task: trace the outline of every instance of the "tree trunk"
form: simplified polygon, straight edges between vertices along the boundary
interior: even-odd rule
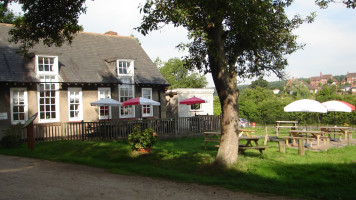
[[[208,36],[212,41],[208,46],[209,63],[214,82],[221,104],[222,115],[221,134],[221,139],[217,155],[215,161],[216,164],[223,166],[228,167],[237,162],[238,154],[238,104],[237,77],[233,66],[229,66],[225,56],[224,42],[222,41],[223,26],[213,26],[208,32]]]
[[[238,135],[238,107],[237,103],[238,95],[237,90],[236,92],[230,93],[227,98],[224,99],[220,98],[221,102],[222,111],[221,138],[220,144],[216,158],[215,162],[220,165],[228,167],[237,162],[238,154],[238,142],[239,144]]]

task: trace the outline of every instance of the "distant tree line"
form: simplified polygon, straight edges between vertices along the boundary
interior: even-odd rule
[[[342,125],[356,125],[356,111],[350,113],[334,112],[330,112],[326,114],[316,113],[290,113],[284,112],[284,107],[290,103],[299,99],[304,99],[303,95],[299,94],[303,90],[293,93],[292,95],[283,93],[277,95],[273,94],[272,90],[267,87],[262,87],[258,86],[254,88],[249,87],[241,92],[238,104],[240,113],[239,117],[245,118],[252,122],[255,122],[259,124],[275,124],[276,121],[283,121],[296,120],[303,124],[319,124]],[[340,100],[345,101],[353,105],[356,105],[356,95],[341,95],[337,93],[337,86],[328,86],[326,85],[314,95],[309,93],[307,98],[314,99],[320,102],[323,102],[331,100]],[[219,115],[220,113],[220,106],[218,98],[214,98],[214,114]]]

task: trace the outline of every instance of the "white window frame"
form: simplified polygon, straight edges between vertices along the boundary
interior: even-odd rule
[[[129,76],[125,76],[127,77],[122,77],[121,81],[122,79],[123,84],[119,85],[118,94],[120,103],[121,102],[128,100],[132,98],[135,98],[135,91],[133,83],[133,77]],[[121,106],[120,111],[120,115],[119,113],[120,118],[135,118],[135,106]],[[127,89],[131,90],[131,92],[132,96],[124,96],[124,98],[121,94],[121,90],[123,89]],[[129,114],[121,114],[127,112],[131,113]]]
[[[28,119],[28,103],[27,88],[10,88],[10,102],[11,124],[13,124],[14,125],[19,123],[24,124]],[[15,120],[14,117],[14,106],[16,106],[19,104],[15,104],[13,100],[15,96],[14,93],[18,93],[20,92],[22,91],[24,92],[23,96],[24,110],[24,120]]]
[[[36,70],[38,75],[58,75],[59,72],[58,67],[58,56],[42,55],[36,55]],[[39,58],[43,58],[41,57],[46,58],[53,58],[54,60],[53,66],[52,67],[52,71],[40,71],[39,68],[40,64],[39,62]]]
[[[117,72],[118,76],[134,76],[134,60],[122,59],[118,60],[117,61]],[[124,73],[120,73],[120,62],[126,62],[130,63],[130,65],[127,69],[127,73],[125,75]]]
[[[151,105],[142,105],[142,111],[141,109],[142,115],[142,117],[153,117],[153,106]],[[142,97],[149,99],[153,100],[152,99],[152,88],[142,88],[141,91]],[[144,95],[144,91],[148,91],[149,92],[149,96]],[[148,113],[144,112],[148,107],[150,110],[150,112]]]
[[[69,87],[68,90],[68,120],[71,121],[82,121],[83,119],[83,111],[82,94],[82,88],[78,87]],[[78,112],[78,116],[76,117],[71,117],[71,112],[75,111],[73,110],[71,110],[72,103],[75,107],[75,105],[78,105],[78,107],[76,111]],[[71,102],[71,98],[73,97],[74,94],[74,98],[78,98],[79,102],[77,103],[74,102],[74,103]]]
[[[39,123],[46,123],[59,122],[60,117],[59,106],[59,87],[58,80],[57,76],[53,76],[45,75],[39,77],[41,82],[42,83],[37,84],[37,91],[38,107],[39,119]],[[43,97],[41,97],[41,85],[44,85],[44,88],[46,88],[46,85],[51,87],[51,84],[55,85],[54,86],[54,99],[55,103],[53,105],[55,106],[54,110],[55,116],[55,118],[52,118],[44,119],[42,115],[43,112],[46,116],[46,113],[51,112],[48,110],[52,110],[51,106],[52,104],[50,101],[48,105],[48,100],[46,103],[46,98],[47,100],[49,96]],[[41,110],[41,105],[45,105],[45,110]],[[53,89],[47,90],[46,89],[43,91],[51,92],[52,90]],[[41,103],[41,99],[44,99],[43,103]],[[51,107],[47,107],[47,106],[47,105]],[[52,98],[48,99],[51,100],[51,99]]]
[[[98,90],[98,100],[104,99],[107,98],[111,98],[111,88],[109,87],[99,87]],[[107,106],[108,107],[108,116],[102,116],[100,112],[101,108],[102,107],[107,107],[105,106],[100,106],[99,105],[98,110],[99,120],[111,119],[112,118],[111,107],[112,106]],[[105,94],[102,94],[103,93]]]

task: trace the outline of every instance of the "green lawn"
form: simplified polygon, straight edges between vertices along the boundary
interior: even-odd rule
[[[296,149],[287,148],[285,154],[279,153],[277,143],[269,142],[268,147],[263,156],[257,151],[247,150],[245,155],[240,155],[237,164],[230,169],[218,169],[212,165],[217,152],[214,143],[210,143],[205,151],[202,137],[161,141],[157,141],[150,154],[142,154],[132,153],[129,146],[126,142],[98,142],[66,141],[36,143],[33,151],[28,150],[26,144],[18,148],[6,149],[0,148],[0,153],[3,154],[32,157],[56,161],[83,164],[107,169],[109,172],[124,174],[135,174],[154,177],[158,177],[185,182],[192,182],[225,187],[234,190],[240,190],[248,192],[281,195],[313,199],[356,199],[356,145],[338,149],[332,149],[327,152],[316,152],[306,151],[306,156],[299,156]]]

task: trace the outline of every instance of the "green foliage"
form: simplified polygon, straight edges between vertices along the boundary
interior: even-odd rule
[[[132,150],[141,149],[151,148],[156,142],[157,140],[157,135],[152,128],[146,129],[143,131],[141,131],[141,127],[139,125],[135,125],[135,126],[132,133],[130,133],[128,137],[128,141],[131,146]]]
[[[13,22],[16,18],[17,17],[13,11],[8,9],[6,3],[0,2],[0,23],[7,23],[12,24]]]
[[[296,99],[306,99],[310,97],[311,95],[310,91],[309,91],[308,87],[303,84],[300,84],[296,86],[293,91],[293,95],[295,95]]]
[[[268,81],[264,80],[261,76],[260,78],[254,81],[252,81],[250,87],[254,89],[258,87],[265,88],[267,88],[268,84]]]
[[[189,71],[184,65],[183,61],[178,58],[171,58],[173,59],[169,59],[166,63],[158,63],[162,61],[156,59],[156,64],[164,65],[158,69],[160,70],[160,71],[167,81],[171,84],[170,89],[175,88],[205,88],[208,83],[205,76],[195,73],[189,72]]]
[[[20,49],[25,53],[26,53],[28,49],[39,43],[42,41],[44,45],[51,46],[53,45],[60,46],[67,41],[71,43],[74,34],[82,30],[82,26],[78,25],[78,20],[81,13],[85,13],[86,7],[84,6],[85,0],[58,1],[36,0],[9,0],[8,2],[17,2],[22,5],[22,9],[25,14],[20,18],[18,18],[13,21],[14,26],[9,32],[12,37],[9,41],[16,43],[21,43]]]
[[[321,90],[318,90],[316,96],[316,100],[320,102],[324,102],[330,100],[335,100],[337,96],[336,91],[336,86],[334,85],[330,86],[326,85],[324,85]]]
[[[345,75],[336,75],[332,77],[334,78],[338,81],[340,82],[341,81],[345,79],[346,79],[347,76]]]
[[[214,107],[214,115],[221,115],[221,106],[220,101],[218,96],[214,96],[214,101],[213,99]]]
[[[280,90],[281,91],[285,90],[284,89],[285,84],[286,86],[286,81],[284,80],[280,81],[276,81],[268,82],[268,88],[274,90],[272,89],[276,89],[276,88]]]
[[[262,124],[275,124],[275,121],[281,121],[296,120],[303,124],[329,124],[342,126],[346,123],[352,125],[356,124],[356,112],[347,113],[339,112],[330,112],[326,114],[315,113],[293,112],[288,113],[284,112],[284,107],[295,100],[307,98],[312,98],[307,88],[302,84],[295,86],[293,95],[273,95],[271,90],[258,87],[255,89],[246,89],[240,94],[239,101],[239,105],[240,117],[244,117],[251,121]],[[324,86],[323,89],[318,91],[316,98],[319,102],[323,102],[331,100],[339,100],[347,102],[353,105],[356,105],[356,95],[340,95],[336,94],[336,86]]]
[[[9,148],[14,147],[16,147],[20,145],[21,144],[20,137],[20,136],[22,132],[23,125],[22,124],[19,124],[12,126],[4,130],[3,132],[5,136],[1,139],[0,144],[0,146]]]

